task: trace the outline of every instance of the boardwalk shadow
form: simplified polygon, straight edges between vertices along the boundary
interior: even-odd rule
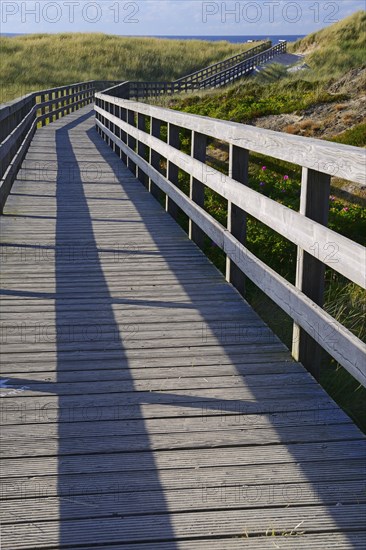
[[[139,420],[139,436],[142,452],[134,455],[132,462],[129,456],[129,437],[119,439],[119,429],[103,432],[105,413],[110,414],[109,393],[102,393],[95,399],[100,383],[96,381],[87,403],[78,404],[78,394],[73,401],[69,396],[58,396],[58,406],[63,416],[58,425],[58,446],[59,460],[58,477],[59,511],[61,522],[59,536],[59,547],[114,543],[120,540],[127,542],[134,539],[137,532],[144,532],[143,521],[128,515],[128,510],[135,510],[142,498],[138,491],[145,489],[139,481],[136,472],[149,470],[150,474],[149,484],[155,488],[155,505],[163,511],[167,511],[164,494],[160,487],[159,474],[153,455],[149,448],[149,434],[144,428],[143,416],[138,405],[134,409],[135,418]],[[74,164],[73,179],[69,182],[57,181],[56,198],[57,202],[56,249],[71,241],[81,250],[84,242],[87,249],[87,258],[81,254],[71,262],[63,255],[56,254],[56,292],[55,307],[57,339],[57,382],[70,382],[70,365],[74,363],[76,369],[83,368],[83,377],[90,371],[90,379],[96,378],[93,365],[107,362],[109,353],[115,357],[113,367],[120,365],[126,369],[128,363],[122,339],[129,336],[128,329],[118,324],[113,313],[109,287],[100,258],[102,247],[96,241],[93,228],[93,222],[82,176],[74,147],[90,116],[88,114],[56,130],[56,149],[59,165],[66,157],[68,163]],[[161,540],[172,540],[174,535],[169,518],[166,514],[160,522]],[[118,456],[118,473],[111,471],[104,453],[113,452],[115,446],[120,452]],[[80,383],[76,392],[81,396],[94,384],[86,383],[84,389]],[[127,375],[123,383],[132,389],[134,384],[133,379]],[[80,515],[86,520],[75,526],[72,520]],[[87,519],[96,515],[101,518],[97,525]],[[112,408],[117,410],[120,399],[116,399]],[[90,140],[96,144],[98,137],[89,135]],[[72,413],[72,422],[62,422]],[[85,461],[85,455],[90,453],[89,462]],[[79,358],[83,361],[76,365]]]

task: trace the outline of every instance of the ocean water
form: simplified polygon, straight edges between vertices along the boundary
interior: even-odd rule
[[[235,35],[230,36],[226,35],[224,36],[155,36],[158,38],[179,39],[190,40],[194,39],[212,41],[220,41],[224,40],[233,43],[238,43],[247,42],[250,40],[271,40],[273,44],[277,44],[281,40],[285,40],[289,42],[293,42],[307,35],[269,35],[265,36],[261,35],[256,36],[242,35]]]
[[[256,36],[242,35],[208,36],[172,36],[156,35],[150,37],[159,38],[171,39],[186,40],[192,40],[194,39],[212,41],[227,41],[231,43],[240,43],[247,42],[250,40],[263,40],[270,39],[274,45],[280,40],[287,40],[288,42],[292,42],[304,37],[305,35],[272,35],[266,36],[260,35]],[[1,33],[1,36],[8,37],[19,36],[22,34],[12,33]]]

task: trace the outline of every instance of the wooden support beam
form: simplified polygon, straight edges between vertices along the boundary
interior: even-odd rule
[[[198,132],[192,132],[192,141],[191,156],[204,164],[206,160],[207,136]],[[190,181],[190,198],[197,204],[203,208],[204,206],[204,184],[199,180],[191,176]],[[204,246],[204,233],[200,227],[199,228],[191,219],[189,222],[189,238],[195,242],[202,250]],[[202,167],[202,179],[205,179],[204,171],[204,167]]]
[[[161,127],[162,123],[161,120],[151,117],[150,131],[151,135],[160,139],[161,135]],[[150,164],[157,170],[161,173],[160,163],[161,155],[151,148],[150,149]],[[156,199],[160,201],[162,195],[161,191],[157,185],[150,179],[149,184],[149,189],[152,194]]]
[[[135,112],[131,110],[127,110],[127,120],[130,125],[134,127],[136,126],[135,121]],[[127,136],[128,144],[129,148],[133,150],[135,153],[136,149],[136,139],[134,138],[130,135]],[[133,174],[134,175],[136,175],[136,164],[130,159],[127,160],[127,165],[130,170]]]
[[[176,149],[180,149],[180,134],[179,136],[180,128],[173,124],[168,124],[168,144]],[[179,182],[178,178],[179,174],[179,170],[177,166],[171,161],[167,161],[167,179],[171,182],[177,187]],[[175,219],[177,219],[178,213],[178,208],[175,202],[166,195],[166,211]]]
[[[127,122],[127,109],[122,107],[121,107],[119,116],[122,121]],[[120,136],[122,141],[127,144],[127,134],[125,131],[121,130],[121,136]],[[121,155],[121,159],[127,167],[127,160],[128,158],[125,152],[122,151]]]
[[[329,210],[330,176],[307,168],[303,168],[302,174],[300,214],[327,227]],[[296,287],[322,308],[324,300],[325,266],[318,258],[311,255],[299,247],[297,259]],[[314,377],[318,380],[323,352],[321,346],[306,332],[294,323],[292,352],[295,359],[301,362]],[[319,247],[319,243],[314,242],[313,247]],[[318,327],[313,327],[315,332]]]
[[[138,167],[137,171],[137,175],[140,182],[148,189],[148,178],[145,172],[139,167]],[[147,149],[146,145],[139,141],[138,140],[137,151],[139,156],[146,160],[147,156]],[[146,131],[146,116],[139,113],[137,119],[138,129],[144,132]]]
[[[58,111],[56,115],[56,120],[57,120],[63,116],[62,112],[58,110],[61,106],[61,102],[60,99],[62,95],[62,91],[60,90],[56,92],[56,94],[57,102],[56,107]]]
[[[230,145],[229,170],[229,176],[247,186],[248,182],[249,151],[231,144]],[[227,227],[233,236],[237,238],[240,243],[245,244],[246,240],[246,235],[247,215],[245,211],[229,201],[228,204],[228,212]],[[243,296],[245,293],[245,277],[243,273],[232,260],[227,256],[226,263],[226,278]]]
[[[111,128],[114,134],[117,135],[118,130],[118,126],[113,123]],[[118,154],[118,150],[115,142],[114,141],[111,145],[112,150]],[[115,116],[117,116],[117,108],[118,108],[115,104],[113,108],[112,106],[112,114]]]
[[[116,118],[119,118],[120,107],[116,105],[115,106],[113,113]],[[121,131],[118,125],[114,124],[114,134],[120,137],[120,133]],[[114,150],[116,154],[120,157],[121,151],[120,147],[115,143],[114,144]]]
[[[42,94],[40,97],[40,101],[41,103],[45,102],[45,94]],[[45,115],[46,113],[46,109],[47,108],[43,107],[41,109],[41,115]],[[45,126],[46,122],[45,118],[43,118],[41,122],[42,127]]]

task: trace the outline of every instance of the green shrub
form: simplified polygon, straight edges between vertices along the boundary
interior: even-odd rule
[[[336,136],[330,139],[330,141],[351,145],[359,147],[366,147],[366,122],[355,126]]]

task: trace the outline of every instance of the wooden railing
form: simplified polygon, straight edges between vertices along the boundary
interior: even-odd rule
[[[175,83],[181,83],[196,84],[215,74],[230,68],[237,64],[246,60],[265,50],[271,49],[272,41],[266,41],[250,49],[235,55],[222,61],[216,63],[194,72],[175,81]]]
[[[278,44],[249,58],[243,60],[236,64],[212,75],[204,79],[202,79],[199,85],[200,88],[214,88],[227,85],[249,74],[259,65],[271,60],[280,54],[287,52],[287,42],[283,41]]]
[[[2,212],[6,200],[17,172],[24,157],[37,126],[42,126],[93,102],[95,90],[102,90],[117,82],[105,81],[88,81],[30,93],[20,98],[0,106],[0,211]]]
[[[218,63],[213,66],[217,69],[210,72],[210,67],[203,70],[178,80],[170,82],[166,81],[146,82],[148,81],[128,81],[105,90],[108,95],[125,99],[146,99],[150,97],[158,97],[162,95],[172,95],[178,93],[185,93],[207,88],[214,87],[223,86],[249,74],[259,65],[274,58],[276,56],[287,51],[287,42],[283,41],[278,44],[263,51],[262,50],[262,45],[245,52],[246,55],[242,54],[242,59],[237,64],[228,63],[224,69],[218,70],[220,66],[225,66],[225,62]],[[263,46],[269,46],[266,42]]]
[[[96,98],[96,126],[99,133],[156,197],[162,192],[166,194],[166,209],[176,218],[179,207],[190,219],[189,235],[201,248],[205,234],[227,254],[227,279],[243,292],[245,274],[294,320],[294,333],[293,356],[299,360],[317,377],[319,371],[320,352],[323,348],[366,387],[366,351],[363,343],[322,308],[325,267],[330,267],[358,285],[365,287],[365,249],[360,245],[326,227],[331,176],[335,175],[357,183],[365,183],[366,152],[359,148],[275,132],[250,126],[183,113],[97,93]],[[302,166],[301,206],[299,213],[248,187],[249,152],[258,153]],[[245,227],[246,212],[298,246],[298,268],[296,285],[291,284],[248,250],[245,245]],[[230,149],[230,165],[228,176],[206,165],[206,148],[208,136],[226,142]],[[228,226],[224,227],[204,210],[204,193],[205,185],[228,201]],[[190,155],[180,150],[180,131],[191,132],[192,151]],[[178,188],[179,169],[190,175],[190,197]],[[162,129],[167,126],[167,143],[162,138]],[[166,166],[166,174],[161,173],[162,160]]]

